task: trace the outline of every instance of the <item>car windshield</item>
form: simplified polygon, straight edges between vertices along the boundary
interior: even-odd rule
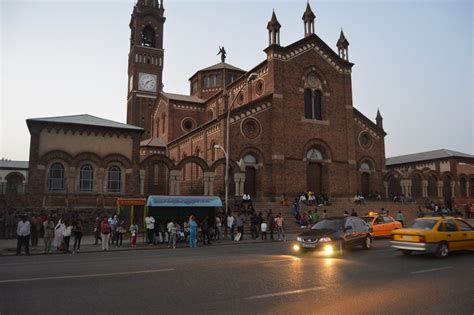
[[[344,224],[344,219],[325,219],[321,221],[320,221],[314,225],[313,225],[312,229],[326,229],[337,230],[343,228]]]
[[[438,220],[416,220],[410,225],[406,227],[408,228],[417,229],[430,230],[433,228],[437,221]]]
[[[367,223],[372,223],[373,219],[373,217],[360,217]]]

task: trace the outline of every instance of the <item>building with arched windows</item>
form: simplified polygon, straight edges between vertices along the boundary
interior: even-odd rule
[[[221,49],[221,62],[197,71],[190,78],[190,95],[169,94],[162,90],[163,26],[165,19],[162,3],[139,1],[134,8],[130,25],[132,37],[129,58],[128,123],[144,128],[143,140],[150,142],[158,138],[166,155],[177,167],[173,168],[161,158],[143,155],[146,164],[158,164],[157,172],[145,171],[145,177],[153,178],[156,173],[165,174],[167,181],[160,184],[170,187],[167,191],[181,194],[224,193],[224,152],[215,149],[216,145],[226,149],[226,132],[229,131],[230,183],[230,195],[240,195],[246,192],[257,198],[270,198],[285,193],[291,195],[310,190],[333,197],[348,197],[356,193],[383,192],[383,172],[385,168],[384,132],[380,112],[373,121],[353,107],[351,79],[352,67],[348,52],[349,43],[342,31],[336,43],[337,53],[315,33],[315,16],[308,2],[302,18],[302,39],[285,47],[280,44],[280,24],[274,11],[267,25],[268,45],[264,50],[264,57],[258,65],[247,71],[225,62],[225,49]],[[145,194],[154,194],[167,189],[149,183],[159,183],[159,180],[145,180]],[[227,113],[231,121],[227,129]]]

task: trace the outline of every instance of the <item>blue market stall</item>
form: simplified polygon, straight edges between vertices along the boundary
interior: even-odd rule
[[[166,222],[173,220],[180,223],[188,220],[190,215],[194,215],[199,222],[203,220],[207,215],[211,224],[214,224],[214,220],[218,209],[222,207],[222,202],[219,197],[211,196],[176,196],[152,195],[147,198],[147,207],[148,213],[154,217],[157,220],[161,222]]]

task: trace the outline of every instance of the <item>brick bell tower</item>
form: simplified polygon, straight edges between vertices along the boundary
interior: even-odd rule
[[[130,26],[131,31],[128,73],[127,123],[141,127],[146,129],[141,138],[146,139],[152,137],[152,115],[155,109],[157,97],[159,93],[163,88],[162,79],[164,51],[163,50],[163,30],[165,22],[163,0],[139,0],[134,7],[131,17]]]

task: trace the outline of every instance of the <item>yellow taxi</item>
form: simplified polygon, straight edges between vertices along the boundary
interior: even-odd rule
[[[400,229],[402,228],[402,224],[399,222],[393,219],[393,217],[386,215],[381,215],[377,213],[373,212],[369,212],[369,213],[361,218],[367,223],[371,224],[374,236],[377,237],[387,236],[391,236],[393,230]]]
[[[452,217],[426,217],[416,219],[411,225],[406,228],[399,229],[392,232],[393,240],[390,242],[392,247],[402,251],[403,254],[408,255],[414,252],[424,252],[433,253],[438,257],[442,258],[447,256],[450,251],[454,251],[474,249],[474,228],[467,222],[461,219]]]

